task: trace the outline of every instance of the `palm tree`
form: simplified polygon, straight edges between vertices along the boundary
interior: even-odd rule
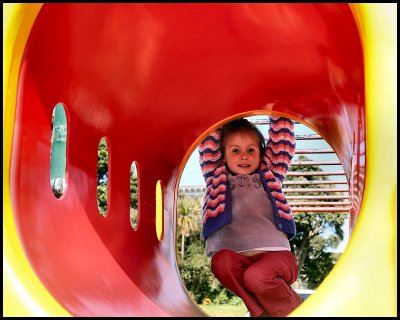
[[[186,196],[182,196],[184,197],[178,199],[178,213],[177,211],[178,228],[180,228],[181,236],[181,258],[184,259],[184,245],[185,237],[189,235],[193,231],[198,230],[198,224],[201,214],[201,205],[198,198],[193,198]]]

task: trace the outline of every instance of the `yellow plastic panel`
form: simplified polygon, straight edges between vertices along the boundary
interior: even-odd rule
[[[162,188],[161,181],[159,180],[156,185],[156,231],[158,240],[162,241],[163,235],[163,203]]]
[[[3,316],[65,316],[69,315],[49,293],[34,273],[25,255],[17,233],[12,213],[9,189],[9,175],[12,137],[15,112],[15,105],[19,70],[24,48],[32,26],[37,15],[41,8],[42,4],[3,4],[3,127],[3,245]]]
[[[397,4],[355,4],[351,7],[358,24],[364,48],[366,89],[366,123],[367,157],[366,183],[363,203],[356,226],[343,256],[333,270],[313,295],[291,315],[336,316],[397,316],[397,310],[397,171],[396,104],[397,84],[396,80],[397,60]]]

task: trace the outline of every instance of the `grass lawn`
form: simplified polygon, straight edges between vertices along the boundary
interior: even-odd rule
[[[247,308],[245,307],[244,303],[237,304],[239,305],[219,304],[199,305],[199,306],[208,316],[213,317],[245,317],[247,312]]]

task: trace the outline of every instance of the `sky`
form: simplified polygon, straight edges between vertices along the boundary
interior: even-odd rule
[[[206,186],[200,169],[199,158],[199,154],[197,149],[195,149],[187,162],[181,177],[180,183],[180,187],[191,186]],[[301,140],[296,141],[296,149],[327,149],[331,148],[327,142],[323,140]],[[316,161],[338,161],[336,154],[316,154],[312,155],[305,155],[308,157]],[[349,238],[349,222],[347,218],[343,227],[345,237],[336,250],[336,252],[343,252],[347,245]],[[295,126],[295,135],[315,135],[316,132],[304,125],[296,123]],[[320,167],[325,171],[341,171],[343,170],[341,165],[329,165]],[[261,125],[260,128],[264,135],[267,136],[268,129],[268,125]],[[267,116],[257,116],[255,117],[251,117],[250,120],[266,120]],[[338,176],[341,178],[332,177],[329,179],[336,180],[345,178],[342,176]],[[292,162],[297,159],[296,154]],[[344,185],[337,186],[343,188]]]

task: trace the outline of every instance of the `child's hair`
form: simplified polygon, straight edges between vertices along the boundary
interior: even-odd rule
[[[265,139],[261,131],[252,123],[246,119],[240,118],[227,123],[221,127],[221,151],[222,155],[221,159],[223,159],[225,154],[225,138],[230,134],[242,131],[243,132],[253,132],[257,134],[259,142],[260,155],[263,156],[265,149]]]

